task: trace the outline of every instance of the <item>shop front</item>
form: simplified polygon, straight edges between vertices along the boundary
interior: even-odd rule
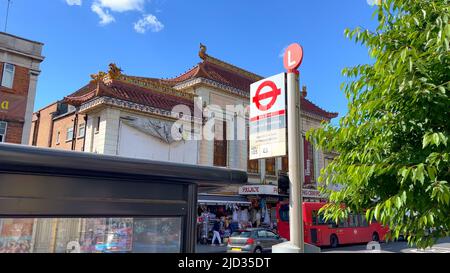
[[[240,221],[245,219],[247,213],[248,216],[248,210],[251,204],[245,197],[237,195],[200,194],[199,193],[198,198],[197,229],[197,242],[201,244],[207,244],[212,243],[213,236],[214,224],[219,225],[220,243],[225,243],[232,233],[234,231],[241,227]],[[213,243],[218,243],[217,240]]]
[[[249,210],[248,222],[244,224],[248,227],[262,227],[273,230],[276,230],[277,223],[276,216],[276,209],[277,205],[280,201],[285,200],[289,196],[279,194],[278,186],[272,185],[246,185],[239,188],[239,194],[246,197],[251,203]]]

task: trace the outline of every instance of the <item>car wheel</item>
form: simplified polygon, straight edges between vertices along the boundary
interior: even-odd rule
[[[372,241],[379,242],[379,236],[377,232],[374,232],[372,236]]]
[[[335,248],[339,246],[339,241],[337,236],[333,234],[330,238],[330,244],[332,248]]]
[[[262,253],[262,249],[260,247],[256,247],[258,248],[255,248],[254,253]]]

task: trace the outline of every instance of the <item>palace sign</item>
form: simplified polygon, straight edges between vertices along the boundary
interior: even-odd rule
[[[282,73],[272,77],[259,81],[251,85],[250,90],[250,134],[249,138],[250,142],[249,156],[251,160],[256,159],[282,156],[286,156],[286,145],[287,141],[286,136],[286,74]]]
[[[242,195],[278,195],[278,187],[273,185],[254,185],[250,186],[241,186],[239,189],[239,194]]]

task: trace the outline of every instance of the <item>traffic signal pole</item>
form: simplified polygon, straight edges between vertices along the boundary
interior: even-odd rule
[[[296,70],[292,70],[287,73],[287,89],[288,135],[288,150],[290,194],[289,201],[289,213],[290,235],[290,240],[292,247],[299,249],[295,252],[304,252],[304,237],[302,205],[303,196],[302,195],[302,188],[304,176],[303,143],[301,120],[300,98],[299,87],[299,72]]]

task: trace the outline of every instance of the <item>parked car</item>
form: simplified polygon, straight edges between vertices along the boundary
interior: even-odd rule
[[[282,238],[278,235],[266,229],[262,228],[250,228],[234,232],[231,236],[228,241],[227,250],[228,253],[254,253],[271,252],[272,246],[286,241],[286,239]]]

